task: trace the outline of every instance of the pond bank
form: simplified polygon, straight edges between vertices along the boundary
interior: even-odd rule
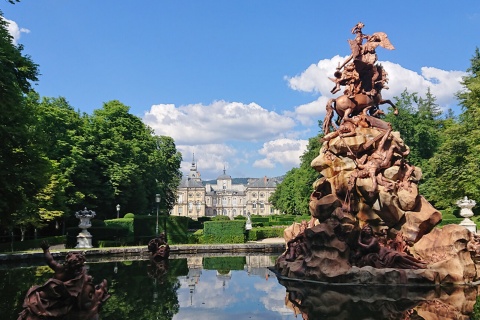
[[[239,254],[262,253],[282,253],[285,249],[285,243],[283,239],[279,238],[267,239],[262,241],[250,242],[242,244],[192,244],[170,245],[170,252],[171,256],[211,253]],[[149,253],[146,246],[113,247],[82,249],[66,249],[56,246],[52,246],[50,250],[54,258],[63,258],[67,252],[74,251],[84,252],[87,261],[96,260],[105,260],[102,258],[110,257],[115,259],[127,259],[135,257],[134,259],[148,259]],[[38,260],[43,261],[44,255],[40,248],[38,251],[6,253],[0,254],[0,264],[9,262],[14,263],[20,263],[31,262]]]

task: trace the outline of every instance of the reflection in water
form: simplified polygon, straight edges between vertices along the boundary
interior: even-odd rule
[[[447,287],[405,286],[381,286],[335,285],[284,279],[278,279],[279,283],[286,287],[286,303],[296,314],[301,315],[303,319],[333,319],[337,320],[346,319],[427,319],[478,319],[473,313],[474,307],[478,293],[478,287],[467,286]]]
[[[143,260],[88,263],[88,273],[96,279],[108,279],[110,296],[99,313],[102,320],[145,319],[274,319],[363,319],[478,319],[472,311],[477,295],[477,287],[446,288],[438,289],[422,287],[413,288],[401,287],[353,287],[329,286],[285,280],[277,280],[275,274],[267,268],[273,266],[276,256],[199,256],[188,255],[159,265]],[[23,297],[32,284],[45,282],[53,275],[47,266],[0,269],[0,313],[3,319],[16,319],[22,308]]]

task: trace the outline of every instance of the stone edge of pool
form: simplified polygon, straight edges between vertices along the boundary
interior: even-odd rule
[[[170,245],[170,251],[171,255],[186,254],[219,253],[282,253],[285,249],[285,242],[278,241],[272,242],[250,242],[242,244],[222,244],[188,245]],[[49,248],[54,257],[61,257],[65,256],[67,252],[74,251],[84,252],[86,258],[106,255],[127,257],[130,256],[140,256],[148,259],[149,253],[146,246],[133,246],[129,247],[112,247],[100,248],[78,249],[61,249]],[[44,258],[43,252],[40,250],[37,252],[28,252],[6,253],[0,254],[0,263],[5,262],[10,262],[40,259]]]

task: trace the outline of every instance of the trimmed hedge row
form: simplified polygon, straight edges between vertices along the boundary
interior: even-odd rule
[[[41,243],[46,240],[49,244],[51,246],[65,243],[67,237],[63,236],[56,236],[52,237],[42,238],[32,240],[18,241],[7,243],[0,243],[0,252],[18,251],[22,251],[36,249],[41,248]]]
[[[167,218],[163,215],[158,217],[158,221],[159,233],[164,232],[165,220],[166,219],[167,236],[168,236],[167,242],[170,244],[186,243],[187,241],[188,226],[190,218],[186,217],[174,217],[168,216]],[[142,245],[147,244],[151,239],[155,237],[156,221],[156,216],[143,216],[137,215],[134,219],[134,240],[135,244]]]
[[[245,239],[245,222],[243,221],[227,220],[229,221],[210,221],[204,223],[204,233],[202,239],[202,243],[208,244],[215,243],[243,243]]]
[[[278,228],[264,227],[261,227],[257,228],[253,228],[249,231],[248,236],[248,240],[251,241],[256,241],[261,240],[267,238],[273,238],[278,237],[283,238],[283,233],[285,228]]]
[[[125,242],[128,234],[128,229],[121,227],[95,227],[91,226],[87,231],[92,235],[92,247],[99,247],[99,241],[106,240],[110,241],[114,241]],[[76,227],[66,228],[66,248],[74,248],[77,244],[77,237],[81,230],[80,228]]]
[[[211,270],[226,271],[223,273],[228,273],[228,271],[233,270],[243,270],[246,263],[246,257],[205,257],[203,260],[203,268],[206,270]]]

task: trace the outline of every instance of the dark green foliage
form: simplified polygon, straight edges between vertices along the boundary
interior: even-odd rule
[[[467,195],[470,199],[480,199],[480,72],[479,68],[480,62],[480,52],[478,47],[471,61],[471,67],[467,70],[471,73],[464,78],[462,83],[465,89],[457,94],[463,112],[459,117],[458,121],[449,118],[449,124],[442,133],[442,143],[434,156],[428,162],[427,173],[425,177],[424,191],[427,199],[431,200],[439,209],[446,209],[457,210],[455,202]],[[478,206],[472,210],[478,213]]]
[[[428,89],[426,94],[426,98],[419,97],[417,93],[409,93],[406,89],[402,93],[400,97],[395,97],[395,103],[399,111],[399,116],[394,115],[392,112],[386,115],[385,120],[391,123],[394,131],[399,131],[403,140],[410,148],[410,153],[408,156],[408,160],[411,164],[422,167],[425,162],[437,151],[441,141],[441,135],[439,135],[444,128],[445,124],[445,120],[440,118],[441,112],[435,98]]]
[[[241,215],[238,215],[234,217],[234,220],[246,220],[247,218],[246,217]]]
[[[210,220],[213,221],[228,221],[231,219],[227,216],[219,215],[215,216]]]
[[[122,228],[128,230],[126,238],[124,239],[126,244],[134,244],[134,227],[133,223],[134,219],[132,218],[121,218],[117,219],[107,220],[104,221],[106,226],[109,227],[113,227]]]
[[[133,219],[135,215],[132,213],[128,213],[122,218],[129,219]]]
[[[268,216],[264,216],[252,215],[251,218],[252,223],[256,223],[258,222],[265,223],[269,223],[270,219]]]
[[[51,167],[41,148],[43,142],[40,133],[35,125],[35,112],[31,110],[26,102],[25,97],[31,90],[31,83],[37,81],[38,67],[29,56],[22,54],[23,47],[14,45],[12,41],[12,36],[8,33],[7,22],[0,11],[0,142],[0,225],[11,228],[18,222],[22,222],[36,220],[35,204],[33,206],[32,200],[39,190],[46,186]]]
[[[156,221],[156,216],[152,216],[136,215],[134,219],[134,242],[138,245],[146,244],[155,237]],[[189,218],[185,217],[169,216],[166,221],[167,223],[167,242],[170,244],[187,243],[187,238]],[[159,233],[164,232],[165,215],[159,215],[158,220]]]
[[[227,271],[224,274],[231,270],[244,270],[246,262],[246,257],[205,257],[203,260],[203,269],[208,270]]]
[[[211,221],[204,223],[204,228],[203,243],[243,243],[245,235],[245,221]]]
[[[7,243],[0,243],[0,252],[19,251],[23,251],[28,250],[39,249],[42,242],[47,241],[51,246],[61,244],[66,244],[66,236],[54,236],[56,237],[39,238],[39,239],[20,241],[16,241],[12,243],[11,242]]]
[[[248,235],[248,240],[251,241],[256,241],[268,238],[274,238],[278,237],[283,238],[283,233],[285,229],[284,227],[255,227],[250,230],[250,231]]]
[[[99,241],[107,240],[108,241],[116,241],[120,243],[125,243],[128,235],[128,229],[121,227],[95,227],[91,226],[93,227],[88,228],[88,232],[92,235],[92,247],[99,247]],[[77,237],[81,230],[80,228],[76,227],[72,228],[66,228],[66,248],[74,248],[77,244]]]

